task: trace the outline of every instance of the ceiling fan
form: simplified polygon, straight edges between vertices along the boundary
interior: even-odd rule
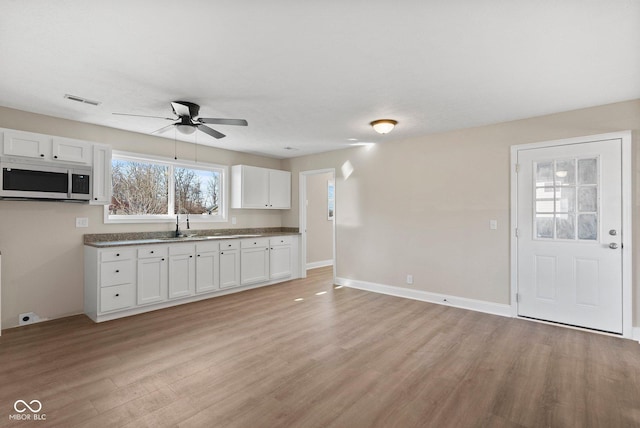
[[[170,103],[173,111],[177,118],[172,118],[120,113],[112,113],[116,115],[144,117],[155,118],[176,121],[151,133],[154,134],[159,134],[175,126],[178,131],[184,134],[193,134],[197,129],[217,139],[224,138],[225,135],[205,125],[206,124],[232,125],[247,126],[248,122],[243,119],[204,118],[198,117],[200,106],[194,103],[185,101],[174,101]]]

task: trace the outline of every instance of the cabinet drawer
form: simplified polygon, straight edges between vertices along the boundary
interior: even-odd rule
[[[220,244],[220,250],[226,250],[239,249],[239,245],[240,245],[238,240],[222,240],[224,241],[220,241],[219,246]]]
[[[132,283],[134,278],[134,267],[133,260],[122,260],[120,261],[101,263],[100,283],[102,288],[120,284]]]
[[[117,249],[113,250],[105,250],[101,252],[101,257],[100,262],[108,262],[121,260],[128,259],[133,259],[135,256],[135,250],[131,249]]]
[[[196,244],[196,252],[198,253],[207,252],[218,251],[219,249],[219,243],[217,242],[208,242],[206,243],[202,243]]]
[[[278,237],[274,237],[269,239],[270,246],[283,245],[291,245],[292,240],[292,236],[282,236]]]
[[[258,238],[256,239],[252,239],[242,240],[241,243],[241,248],[249,248],[264,247],[268,247],[269,245],[269,239],[267,238]]]
[[[169,254],[172,255],[183,255],[194,254],[195,252],[195,245],[191,244],[181,244],[177,245],[171,245],[169,248]]]
[[[168,248],[165,246],[147,246],[138,249],[138,258],[146,258],[163,257],[167,257]]]
[[[133,284],[124,284],[110,287],[101,288],[100,293],[100,312],[106,312],[124,309],[132,306],[135,304]]]

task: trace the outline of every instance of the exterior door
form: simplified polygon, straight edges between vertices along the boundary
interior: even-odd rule
[[[549,147],[517,150],[517,287],[518,315],[621,334],[623,325],[622,250],[622,183],[621,164],[622,139],[613,139],[602,141]]]

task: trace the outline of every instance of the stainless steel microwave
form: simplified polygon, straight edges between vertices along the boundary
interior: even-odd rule
[[[53,162],[6,157],[0,157],[0,168],[2,172],[0,179],[0,199],[39,199],[82,202],[91,200],[92,184],[92,166],[67,164]]]

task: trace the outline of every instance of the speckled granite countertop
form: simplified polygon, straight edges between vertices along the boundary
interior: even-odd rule
[[[100,248],[105,248],[119,246],[148,245],[151,244],[185,242],[205,242],[226,239],[240,239],[254,237],[265,237],[291,235],[299,235],[298,228],[253,228],[249,229],[224,229],[202,230],[185,230],[181,232],[186,236],[176,238],[173,232],[144,232],[101,234],[84,234],[84,245]]]

